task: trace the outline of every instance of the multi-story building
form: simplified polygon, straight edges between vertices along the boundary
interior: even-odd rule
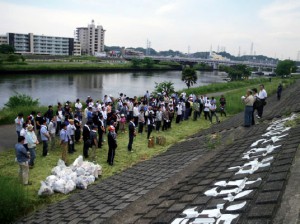
[[[8,40],[6,35],[0,35],[0,45],[3,44],[8,44]]]
[[[23,53],[34,54],[57,55],[73,55],[74,45],[74,38],[56,37],[53,36],[35,35],[33,33],[25,34],[12,33],[8,33],[8,41],[11,46],[14,46],[16,53]]]
[[[80,27],[76,29],[77,40],[81,43],[81,53],[84,54],[95,55],[98,53],[104,52],[104,41],[105,31],[101,25],[96,26],[95,27],[94,20],[92,20],[92,24],[89,24],[88,27]]]
[[[81,54],[81,43],[80,42],[75,40],[74,43],[74,48],[73,55],[76,56],[80,56]]]
[[[80,45],[78,42],[74,42],[74,38],[58,37],[53,36],[35,35],[32,33],[27,34],[13,33],[7,33],[6,37],[6,44],[12,45],[15,49],[15,53],[26,54],[30,54],[53,55],[80,55]],[[5,43],[5,39],[4,36],[0,36],[0,44]]]

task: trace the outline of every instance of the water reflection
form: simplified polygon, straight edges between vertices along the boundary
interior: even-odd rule
[[[154,90],[155,82],[159,83],[165,81],[169,81],[174,83],[175,90],[186,88],[185,83],[181,81],[181,71],[169,71],[165,72],[130,72],[108,73],[59,74],[44,75],[18,75],[0,76],[0,107],[2,107],[15,92],[22,93],[29,95],[35,99],[38,98],[42,105],[55,104],[58,102],[64,102],[68,100],[75,101],[77,97],[83,100],[89,95],[96,99],[101,99],[106,94],[110,94],[116,97],[120,92],[127,94],[127,96],[139,96],[144,94],[147,90],[152,91]],[[196,86],[201,86],[217,82],[223,82],[227,74],[217,71],[211,72],[198,72],[198,80]]]

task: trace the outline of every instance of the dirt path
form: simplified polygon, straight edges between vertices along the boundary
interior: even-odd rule
[[[11,125],[1,125],[0,128],[0,152],[2,152],[6,150],[13,149],[15,144],[17,143],[17,134],[15,129],[15,125],[9,124]]]

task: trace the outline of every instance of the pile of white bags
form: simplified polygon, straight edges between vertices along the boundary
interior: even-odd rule
[[[57,166],[52,169],[51,174],[53,175],[48,176],[45,181],[41,181],[41,186],[39,192],[38,190],[38,195],[43,196],[47,195],[51,195],[55,192],[64,193],[62,194],[67,194],[77,188],[82,189],[87,189],[87,186],[93,183],[98,176],[102,174],[102,168],[99,164],[95,164],[87,161],[83,161],[83,157],[79,156],[74,162],[71,166],[67,167],[63,160],[59,159]]]

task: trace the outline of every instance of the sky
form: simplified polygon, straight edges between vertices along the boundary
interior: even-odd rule
[[[86,27],[93,19],[96,25],[102,25],[105,30],[105,46],[141,47],[146,48],[148,39],[151,43],[151,47],[157,51],[176,50],[187,53],[224,50],[233,55],[250,55],[253,43],[253,54],[269,56],[274,58],[298,60],[300,56],[300,0],[0,0],[0,36],[9,32],[22,33],[33,33],[39,35],[73,37],[77,27]]]

